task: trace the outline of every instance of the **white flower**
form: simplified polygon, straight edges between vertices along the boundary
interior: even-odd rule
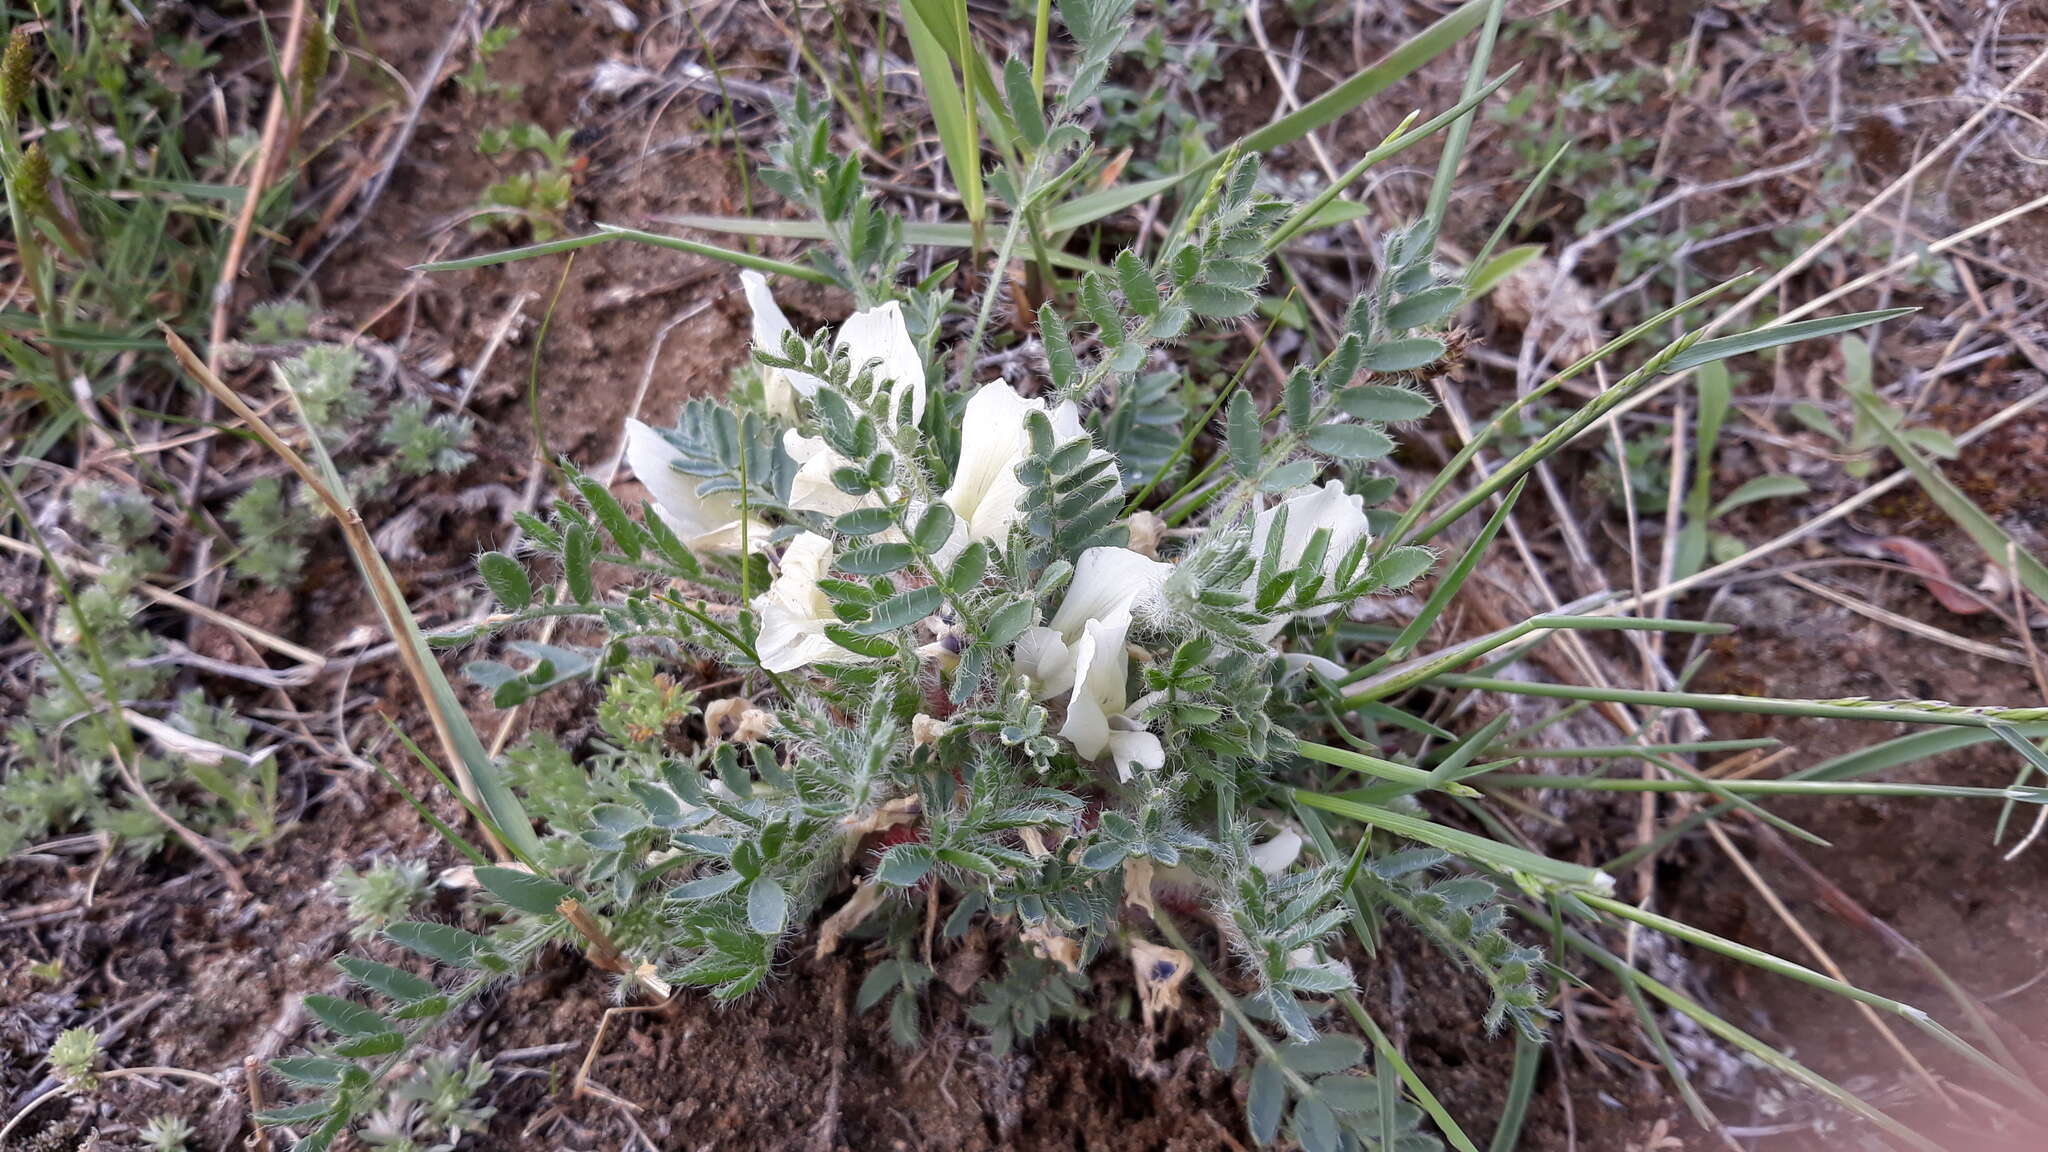
[[[816,512],[832,518],[862,507],[883,506],[883,496],[873,491],[863,496],[851,495],[838,488],[831,478],[834,472],[851,465],[851,461],[830,449],[823,437],[804,437],[794,429],[787,429],[783,437],[783,449],[799,467],[791,482],[788,505],[792,509]]]
[[[1078,756],[1091,761],[1107,753],[1116,766],[1121,780],[1130,780],[1133,765],[1156,771],[1164,765],[1164,750],[1158,738],[1124,714],[1129,705],[1126,688],[1129,667],[1126,639],[1133,618],[1126,607],[1104,619],[1087,621],[1075,651],[1073,671],[1074,682],[1060,735],[1072,743]]]
[[[1015,472],[1031,452],[1026,420],[1031,411],[1047,413],[1057,442],[1065,442],[1085,435],[1077,406],[1068,401],[1049,407],[1045,400],[1024,398],[1002,380],[982,385],[969,400],[962,415],[960,454],[951,485],[943,499],[959,518],[967,539],[1003,542],[1020,512],[1025,489]],[[1098,450],[1090,456],[1107,456]]]
[[[1322,571],[1332,575],[1345,554],[1369,535],[1362,497],[1347,493],[1339,480],[1331,480],[1320,488],[1298,489],[1275,507],[1261,511],[1255,518],[1251,550],[1255,557],[1264,555],[1277,514],[1285,508],[1286,521],[1278,552],[1279,567],[1284,571],[1299,564],[1312,536],[1320,529],[1328,529],[1329,537],[1322,561]],[[1284,626],[1290,616],[1319,617],[1335,612],[1339,606],[1333,602],[1291,614],[1283,614],[1256,630],[1261,640],[1270,641]]]
[[[893,302],[855,313],[840,326],[835,345],[847,354],[856,373],[870,361],[879,360],[875,379],[886,387],[893,403],[904,406],[913,424],[921,420],[926,401],[925,366],[910,336],[899,303]],[[741,282],[752,313],[752,339],[756,348],[780,354],[786,334],[794,331],[759,272],[742,271]],[[770,410],[794,418],[796,395],[813,396],[822,382],[809,374],[776,369],[769,372],[767,397]]]
[[[1081,555],[1060,606],[1047,625],[1028,628],[1017,640],[1013,655],[1018,669],[1038,683],[1037,699],[1046,699],[1066,691],[1074,684],[1076,660],[1087,622],[1107,619],[1121,611],[1128,617],[1157,601],[1174,566],[1142,556],[1126,548],[1102,546],[1088,549]]]
[[[1291,828],[1282,827],[1280,831],[1264,843],[1253,846],[1250,853],[1253,866],[1269,877],[1277,877],[1287,871],[1298,859],[1304,846],[1304,839]]]
[[[831,540],[814,533],[803,533],[792,540],[781,559],[778,577],[751,603],[762,619],[756,646],[762,666],[770,672],[787,672],[821,660],[855,662],[867,659],[840,646],[824,634],[827,625],[838,622],[829,600],[818,584],[832,564]]]
[[[921,423],[926,401],[925,366],[909,333],[899,303],[892,301],[878,307],[853,314],[840,326],[836,346],[845,352],[856,375],[871,360],[881,361],[875,370],[876,383],[887,386],[892,403],[900,409],[906,404],[910,424]]]
[[[1173,567],[1123,548],[1098,546],[1082,553],[1061,605],[1047,625],[1030,628],[1015,642],[1015,665],[1036,683],[1039,700],[1068,694],[1067,715],[1060,733],[1084,760],[1109,755],[1123,780],[1130,780],[1133,765],[1155,771],[1164,765],[1164,751],[1158,738],[1129,716],[1127,638],[1135,610],[1142,610],[1157,600]]]
[[[856,373],[870,361],[879,361],[875,378],[897,406],[904,407],[913,423],[922,419],[926,399],[925,368],[905,325],[900,306],[894,302],[852,315],[840,328],[837,345],[846,352]],[[790,488],[789,507],[835,517],[861,507],[881,506],[885,496],[872,492],[864,496],[847,495],[832,482],[832,473],[853,463],[830,448],[821,436],[805,437],[792,428],[784,433],[783,448],[799,466]],[[821,382],[801,373],[789,375],[789,384],[803,396],[813,395]],[[765,299],[766,308],[756,301],[756,343],[763,338],[763,315],[771,308],[777,321],[781,317],[771,297]],[[781,330],[788,331],[787,320],[781,320]]]
[[[745,296],[751,311],[751,335],[755,350],[778,355],[782,353],[785,337],[794,330],[774,298],[763,275],[754,270],[743,270],[739,274]],[[764,368],[764,391],[766,404],[771,414],[793,423],[796,418],[796,398],[813,396],[821,383],[815,376],[778,368]]]
[[[694,550],[715,553],[734,553],[743,545],[738,499],[731,492],[699,496],[699,480],[685,475],[672,466],[678,454],[660,433],[639,419],[627,419],[626,460],[647,490],[660,518],[686,546]],[[757,520],[748,520],[744,533],[748,549],[757,550],[767,543],[771,529]]]

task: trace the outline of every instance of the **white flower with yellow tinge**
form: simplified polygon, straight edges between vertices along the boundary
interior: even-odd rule
[[[1134,767],[1156,770],[1164,765],[1164,750],[1157,737],[1129,716],[1127,639],[1135,610],[1142,610],[1158,599],[1173,566],[1119,547],[1096,547],[1083,552],[1059,609],[1047,624],[1027,629],[1014,645],[1016,667],[1034,682],[1037,699],[1067,694],[1067,714],[1060,733],[1083,759],[1111,758],[1121,779],[1128,780]]]
[[[1120,611],[1130,616],[1158,600],[1173,566],[1120,547],[1095,547],[1082,552],[1061,604],[1047,625],[1026,628],[1015,643],[1014,656],[1018,670],[1035,682],[1035,698],[1046,699],[1068,691],[1075,682],[1077,650],[1089,620],[1106,620]]]
[[[925,367],[907,328],[900,305],[892,302],[853,314],[840,326],[835,346],[846,353],[856,374],[872,362],[877,389],[889,397],[892,408],[915,424],[921,421],[926,404]],[[805,437],[793,429],[784,432],[783,448],[798,465],[789,500],[790,508],[834,516],[883,502],[877,493],[857,497],[843,492],[831,481],[832,474],[852,463],[829,448],[822,437]],[[781,349],[782,337],[792,330],[758,274],[742,273],[754,317],[754,340],[757,348]],[[771,412],[794,419],[796,398],[813,396],[822,382],[809,374],[773,369],[768,380],[767,402]]]
[[[1130,781],[1135,766],[1154,772],[1164,766],[1164,751],[1160,739],[1126,714],[1130,704],[1127,693],[1129,655],[1126,640],[1133,619],[1128,608],[1118,610],[1105,619],[1088,620],[1073,651],[1073,683],[1060,735],[1073,745],[1077,755],[1089,761],[1107,756],[1116,766],[1120,780]]]
[[[962,414],[960,451],[952,483],[942,497],[959,519],[964,538],[957,546],[976,540],[987,540],[1001,546],[1021,511],[1026,488],[1017,476],[1017,469],[1031,454],[1026,418],[1035,411],[1047,415],[1057,444],[1085,436],[1078,408],[1071,402],[1051,404],[1042,399],[1027,399],[1002,380],[982,385],[967,402]],[[1097,449],[1089,458],[1108,456]]]
[[[832,473],[851,465],[850,461],[832,450],[822,437],[805,437],[792,428],[783,434],[783,449],[798,466],[791,482],[788,503],[789,508],[835,517],[863,507],[882,507],[885,501],[882,493],[872,491],[858,497],[843,491],[832,480]]]
[[[1264,555],[1280,510],[1286,510],[1286,520],[1278,549],[1279,570],[1291,569],[1300,563],[1314,533],[1325,528],[1330,533],[1321,563],[1324,574],[1332,574],[1348,551],[1370,535],[1362,497],[1348,493],[1339,480],[1331,480],[1321,487],[1299,488],[1274,507],[1259,512],[1255,518],[1250,551],[1255,558]],[[1335,612],[1340,605],[1328,603],[1294,613],[1281,613],[1255,631],[1261,640],[1271,641],[1292,617],[1316,618]],[[1246,587],[1255,591],[1257,576]]]
[[[755,647],[763,668],[773,673],[792,671],[819,661],[858,662],[870,659],[839,646],[824,631],[838,620],[819,582],[830,570],[833,559],[832,542],[816,533],[804,533],[791,540],[781,559],[777,577],[765,592],[751,602],[762,623]]]
[[[757,271],[743,270],[739,275],[750,310],[752,343],[754,350],[780,356],[786,337],[794,330],[775,300],[764,276]],[[822,382],[808,374],[780,368],[763,368],[764,402],[770,414],[793,424],[797,417],[797,398],[813,396]]]
[[[739,500],[732,492],[698,495],[700,480],[680,472],[673,466],[679,454],[654,428],[637,419],[628,419],[626,426],[626,460],[647,491],[660,518],[688,549],[710,553],[737,553],[743,545]],[[768,543],[770,529],[758,520],[749,519],[744,527],[745,547],[757,551]]]

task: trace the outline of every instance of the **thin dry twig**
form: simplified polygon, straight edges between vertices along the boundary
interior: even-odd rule
[[[248,897],[249,890],[238,869],[207,840],[179,821],[152,797],[115,742],[106,747],[124,783],[150,813],[222,876],[237,897]]]
[[[460,753],[452,720],[442,712],[433,682],[424,665],[424,656],[408,638],[409,611],[400,598],[362,518],[282,436],[218,377],[168,325],[160,325],[168,345],[186,371],[252,429],[263,442],[289,466],[341,526],[345,543],[364,573],[380,617],[417,692],[460,789],[471,804],[481,808],[481,797],[465,758]],[[486,828],[485,836],[502,856],[506,850]]]
[[[139,581],[130,586],[133,591],[157,603],[173,608],[230,631],[274,652],[299,662],[308,676],[319,671],[327,662],[326,656],[292,643],[235,617],[192,601],[175,593]],[[102,566],[77,558],[54,556],[66,576],[102,577],[107,570]],[[0,549],[40,559],[41,552],[29,545],[7,536],[0,536]]]

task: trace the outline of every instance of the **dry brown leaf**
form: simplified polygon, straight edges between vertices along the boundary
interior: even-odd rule
[[[1153,893],[1153,884],[1155,872],[1153,861],[1148,857],[1126,857],[1123,864],[1125,886],[1125,904],[1141,909],[1156,919],[1159,914]]]
[[[1021,937],[1031,946],[1034,954],[1040,958],[1053,961],[1072,974],[1080,974],[1081,947],[1078,942],[1054,931],[1045,923],[1025,929]]]
[[[882,885],[865,879],[858,882],[854,892],[844,904],[821,923],[814,956],[821,959],[834,953],[844,935],[860,925],[883,903],[887,895],[887,889]]]
[[[1539,255],[1502,279],[1488,296],[1496,310],[1508,324],[1526,331],[1539,325],[1538,334],[1545,351],[1554,363],[1572,363],[1594,352],[1603,341],[1598,305],[1589,291],[1574,278],[1558,276],[1558,266],[1545,256]]]

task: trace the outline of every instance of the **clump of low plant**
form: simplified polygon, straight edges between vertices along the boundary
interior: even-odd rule
[[[189,1143],[196,1135],[195,1130],[183,1117],[173,1114],[164,1114],[152,1118],[143,1125],[139,1134],[144,1145],[152,1152],[187,1152]]]
[[[467,447],[474,438],[473,421],[466,415],[436,411],[430,399],[414,395],[380,406],[376,393],[363,384],[370,362],[360,351],[345,345],[313,342],[279,363],[275,369],[296,397],[308,426],[319,435],[352,494],[364,502],[385,496],[402,480],[459,472],[473,459]],[[307,490],[284,476],[257,477],[226,506],[225,519],[235,532],[235,574],[269,587],[284,588],[296,584],[320,523]],[[264,314],[248,335],[272,328],[295,337],[304,335],[303,316],[279,306]]]
[[[91,1091],[96,1085],[102,1059],[100,1036],[97,1030],[88,1026],[64,1030],[52,1044],[46,1055],[52,1075],[68,1088],[79,1091]]]
[[[1195,418],[1174,387],[1188,340],[1269,307],[1275,251],[1326,226],[1338,196],[1374,164],[1463,123],[1491,90],[1482,58],[1459,105],[1399,129],[1339,181],[1302,204],[1275,193],[1257,156],[1364,98],[1346,83],[1311,115],[1284,118],[1151,191],[1090,187],[1105,167],[1090,120],[1131,13],[1129,0],[1069,0],[1058,8],[1073,45],[1060,86],[1019,57],[997,68],[939,6],[902,8],[973,238],[995,254],[981,291],[958,300],[945,270],[911,281],[909,224],[870,193],[860,159],[835,146],[828,108],[797,90],[761,181],[812,218],[826,241],[795,264],[733,254],[754,319],[753,376],[735,398],[690,400],[668,423],[628,422],[624,455],[646,496],[630,503],[563,460],[564,495],[543,515],[522,515],[523,554],[484,553],[478,569],[499,611],[434,642],[474,647],[464,671],[502,708],[577,685],[601,686],[595,735],[580,747],[541,737],[491,761],[458,710],[440,709],[474,815],[502,857],[447,830],[489,901],[467,925],[405,918],[380,932],[414,961],[337,960],[368,1000],[307,997],[325,1038],[273,1067],[308,1095],[263,1117],[321,1152],[376,1112],[416,1044],[555,943],[577,946],[624,1002],[657,1003],[692,990],[738,1002],[770,980],[789,948],[861,949],[871,967],[856,1000],[902,1043],[915,1043],[940,987],[936,955],[972,934],[988,962],[961,985],[996,1049],[1097,1010],[1086,976],[1101,964],[1125,969],[1146,1022],[1177,1011],[1197,988],[1220,1012],[1207,1052],[1220,1069],[1246,1068],[1249,1136],[1323,1152],[1355,1148],[1471,1146],[1367,1009],[1359,977],[1390,921],[1408,925],[1491,992],[1476,1024],[1534,1047],[1547,1033],[1568,952],[1853,1107],[1865,1107],[1609,952],[1623,928],[1647,926],[1713,947],[1727,943],[1613,899],[1609,873],[1530,850],[1475,800],[1481,787],[1547,787],[1502,773],[1521,757],[1504,716],[1462,736],[1438,726],[1478,691],[1514,691],[1518,682],[1458,675],[1475,660],[1508,663],[1557,630],[1723,632],[1683,621],[1551,613],[1436,651],[1424,645],[1536,464],[1665,375],[1898,314],[1863,314],[1709,340],[1694,331],[1654,349],[1643,342],[1720,289],[1676,307],[1541,383],[1405,500],[1388,462],[1468,340],[1454,319],[1486,274],[1488,253],[1459,269],[1437,252],[1446,183],[1420,218],[1378,228],[1377,278],[1292,349],[1269,395],[1234,376]],[[1141,245],[1102,244],[1048,280],[1013,355],[981,359],[1013,259],[1054,268],[1044,225],[1172,191],[1171,224]],[[1465,467],[1522,410],[1603,361],[1613,382],[1482,475]],[[833,328],[803,333],[783,313],[763,272],[836,286],[856,309]],[[1368,599],[1407,589],[1435,569],[1443,574],[1414,618],[1363,630],[1350,617]],[[1417,38],[1439,51],[1499,5],[1473,4]],[[1483,508],[1489,515],[1466,554],[1440,565],[1445,529]],[[2009,720],[2011,713],[1900,705],[1870,714]],[[585,639],[533,638],[564,616],[583,621]],[[1676,708],[1713,700],[1674,692],[1631,695]],[[1158,417],[1135,426],[1116,414],[1137,399]],[[694,696],[674,676],[723,668]]]
[[[362,872],[345,866],[333,876],[335,891],[343,898],[351,925],[351,935],[359,939],[372,937],[389,925],[405,918],[430,894],[429,869],[424,861],[403,861],[387,858],[378,860]]]
[[[10,853],[81,824],[105,833],[129,851],[149,855],[173,839],[168,819],[242,849],[276,836],[277,768],[270,751],[251,747],[251,726],[195,689],[173,693],[167,643],[141,620],[146,605],[134,588],[161,568],[165,559],[149,542],[156,526],[154,506],[134,488],[88,482],[73,489],[70,505],[72,538],[97,563],[98,575],[68,585],[49,610],[51,624],[32,669],[35,692],[5,737],[5,773],[0,775],[0,854]]]
[[[478,136],[477,149],[483,156],[507,158],[527,164],[489,186],[481,197],[478,214],[471,226],[479,229],[523,225],[534,241],[543,242],[558,236],[573,190],[576,165],[570,151],[573,134],[568,128],[552,134],[537,124],[521,121],[485,129]]]

